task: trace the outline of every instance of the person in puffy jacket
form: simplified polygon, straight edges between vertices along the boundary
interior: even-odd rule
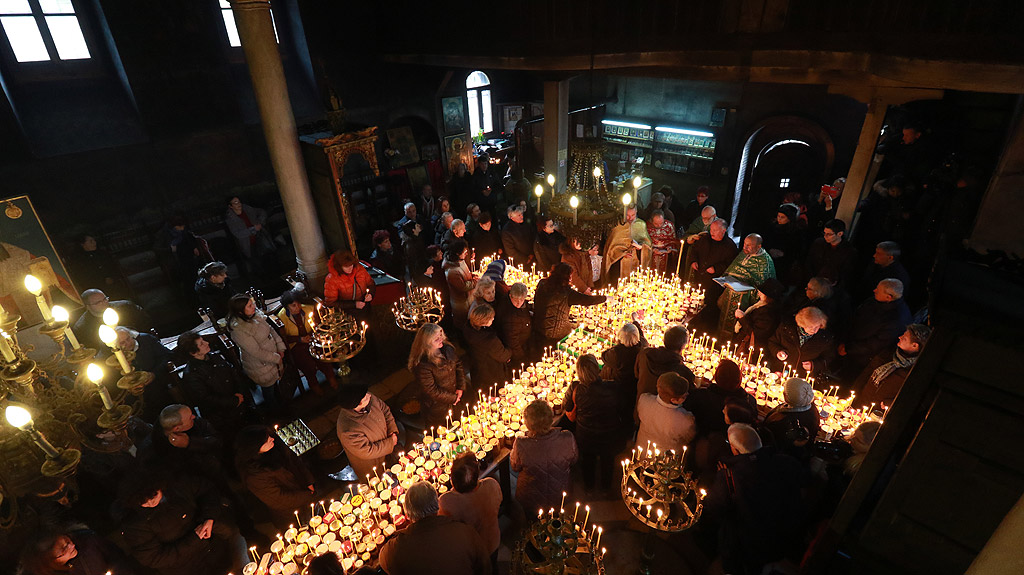
[[[575,290],[569,285],[573,267],[565,263],[558,263],[549,276],[538,283],[535,295],[535,316],[532,328],[542,347],[553,345],[570,333],[576,324],[570,320],[570,306],[575,305],[589,306],[606,302],[607,297],[602,295],[586,295]]]
[[[553,426],[554,416],[552,408],[544,399],[532,401],[524,410],[523,419],[527,429],[526,435],[515,439],[510,457],[511,470],[518,472],[515,498],[522,506],[527,516],[539,509],[547,510],[557,505],[563,493],[571,490],[570,468],[580,457],[573,433]]]
[[[283,370],[283,363],[286,347],[282,339],[269,323],[263,312],[257,309],[252,298],[246,294],[238,294],[229,301],[228,329],[231,338],[238,348],[243,370],[246,375],[260,387],[267,402],[279,409],[284,407],[289,401],[294,390],[282,389],[279,383]]]
[[[376,289],[374,281],[355,255],[346,250],[337,250],[328,261],[328,274],[325,279],[324,291],[325,303],[329,305],[336,306],[353,314],[359,319],[368,319],[370,315],[370,307]]]
[[[470,270],[467,261],[470,253],[468,246],[464,240],[456,239],[448,246],[443,263],[443,267],[449,290],[450,306],[455,326],[459,327],[464,326],[469,309],[469,296],[476,286],[477,278]]]

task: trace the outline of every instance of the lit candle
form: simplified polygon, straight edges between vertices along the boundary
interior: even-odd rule
[[[600,539],[603,532],[603,527],[598,527],[597,532],[597,538],[596,542],[594,546],[595,548],[600,547]],[[660,517],[660,513],[659,511],[659,515]]]
[[[588,522],[591,509],[589,505],[586,505],[585,507],[586,515],[585,513],[585,518],[582,526],[584,530],[585,530],[587,523]]]
[[[579,199],[576,195],[572,195],[569,201],[570,206],[573,210],[573,224],[576,225],[577,223],[577,212],[579,204]]]
[[[626,192],[622,197],[623,209],[623,220],[624,222],[628,220],[628,208],[632,201],[632,197],[630,193]]]
[[[539,183],[535,188],[534,192],[536,197],[537,197],[536,212],[539,216],[541,208],[541,198],[544,191],[542,186]]]
[[[5,331],[0,331],[0,354],[2,354],[4,361],[10,363],[15,361],[16,357],[8,339],[8,335]]]
[[[96,363],[90,363],[86,369],[86,375],[89,380],[96,385],[105,410],[112,410],[114,406],[109,392],[103,384],[102,381],[104,375],[102,367]]]
[[[60,305],[53,307],[51,311],[55,321],[60,322],[65,322],[69,321],[70,316],[68,311]],[[74,351],[80,348],[80,344],[69,325],[69,326],[64,329],[65,336]]]
[[[575,510],[573,518],[573,523],[575,523],[577,518],[579,507],[580,509],[580,502],[576,502],[575,506]]]
[[[53,319],[49,308],[42,295],[43,286],[39,279],[32,275],[26,275],[24,279],[25,289],[35,296],[36,302],[44,320],[44,321],[49,322]]]
[[[560,508],[564,507],[564,502],[566,495],[567,497],[567,492],[565,491],[563,491],[563,493],[560,504]]]
[[[131,373],[132,369],[123,353],[117,346],[117,335],[113,328],[105,324],[100,326],[98,331],[100,340],[110,347],[113,351],[121,367],[124,374]]]

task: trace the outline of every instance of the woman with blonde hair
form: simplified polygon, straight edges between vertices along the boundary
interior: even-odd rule
[[[466,382],[464,368],[453,346],[447,341],[443,329],[437,324],[429,323],[420,327],[413,342],[407,365],[408,369],[412,372],[419,386],[419,397],[426,426],[443,425],[447,413],[460,401],[464,391]]]

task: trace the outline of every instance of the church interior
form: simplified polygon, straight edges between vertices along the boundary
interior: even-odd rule
[[[0,0],[0,574],[213,575],[470,574],[999,574],[1024,572],[1024,424],[1024,227],[1024,4],[1010,0],[823,2],[812,0],[593,0],[368,4],[319,0],[193,0],[185,3],[94,0]]]

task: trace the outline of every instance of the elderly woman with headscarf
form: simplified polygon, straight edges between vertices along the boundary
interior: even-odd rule
[[[814,441],[819,431],[820,419],[818,410],[814,403],[814,392],[810,383],[801,378],[790,378],[784,385],[784,402],[772,410],[767,414],[761,427],[762,433],[765,443],[774,445],[779,451],[786,453],[802,461],[806,461],[811,456]]]

